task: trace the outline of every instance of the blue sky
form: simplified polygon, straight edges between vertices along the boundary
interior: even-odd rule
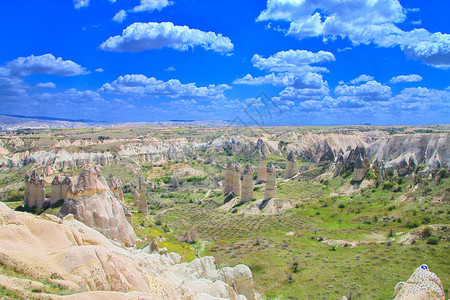
[[[203,120],[216,119],[235,121],[244,124],[412,124],[450,123],[450,24],[448,20],[450,5],[448,1],[346,0],[325,0],[212,1],[204,0],[115,0],[11,1],[0,2],[0,113],[113,121],[161,121],[175,119]]]

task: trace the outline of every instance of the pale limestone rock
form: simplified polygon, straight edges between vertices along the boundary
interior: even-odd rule
[[[11,267],[20,266],[22,271],[31,278],[51,278],[53,274],[65,285],[70,295],[63,297],[70,299],[220,299],[255,299],[261,299],[253,290],[252,276],[249,268],[243,265],[219,270],[213,257],[204,257],[185,264],[179,254],[173,253],[161,255],[156,253],[149,254],[142,250],[135,250],[119,247],[97,231],[76,220],[70,214],[62,220],[13,211],[0,201],[0,248],[6,264]],[[10,275],[4,274],[0,281]]]
[[[249,267],[245,265],[238,265],[233,268],[227,267],[219,270],[219,279],[231,286],[235,287],[238,294],[243,295],[249,300],[253,300],[256,299],[254,289],[252,275],[251,271]]]
[[[265,155],[263,154],[262,154],[260,159],[258,173],[258,181],[265,182],[266,182],[267,178],[267,159]]]
[[[238,162],[235,166],[233,174],[233,187],[232,192],[236,195],[240,196],[241,194],[241,168]]]
[[[267,179],[265,189],[264,199],[268,199],[275,198],[276,196],[276,171],[272,163],[267,167]]]
[[[39,209],[43,207],[45,203],[45,179],[40,178],[39,174],[38,174],[37,170],[33,170],[31,176],[27,175],[25,177],[25,185],[24,189],[25,193],[24,202],[24,206],[35,207]]]
[[[253,176],[254,170],[251,164],[249,163],[248,162],[244,168],[243,175],[242,187],[241,196],[241,202],[246,202],[250,200],[253,196]]]
[[[364,178],[369,168],[369,163],[367,159],[363,159],[362,156],[363,155],[359,155],[356,160],[354,168],[353,180],[357,182],[361,182]]]
[[[294,151],[291,151],[287,157],[286,162],[286,168],[285,172],[284,179],[287,179],[292,177],[296,175],[299,171],[297,161],[295,157]]]
[[[228,193],[232,192],[233,188],[233,184],[234,176],[233,178],[234,172],[234,167],[231,161],[226,165],[225,175],[224,192],[227,193]]]
[[[445,295],[444,288],[441,281],[435,273],[429,271],[428,265],[422,265],[417,268],[406,282],[400,282],[395,286],[394,291],[393,299],[398,300],[418,299],[425,300],[446,300]]]
[[[123,185],[121,181],[114,176],[111,176],[108,181],[108,185],[111,190],[119,201],[124,202],[123,191]]]
[[[82,170],[77,178],[75,178],[67,197],[58,215],[61,218],[69,214],[73,214],[76,219],[97,230],[109,238],[116,240],[127,246],[134,246],[137,238],[132,226],[127,221],[122,203],[114,196],[100,170],[87,164]]]

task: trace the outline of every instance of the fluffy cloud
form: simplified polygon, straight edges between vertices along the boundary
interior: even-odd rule
[[[368,81],[367,83],[356,86],[341,85],[336,87],[334,91],[338,97],[354,97],[359,98],[364,100],[377,101],[384,101],[388,100],[391,95],[391,88],[380,83],[376,81]]]
[[[122,23],[125,19],[127,17],[127,13],[126,11],[122,9],[122,11],[121,9],[118,13],[117,12],[113,18],[113,22],[114,21],[118,23]]]
[[[6,63],[5,67],[9,69],[12,75],[17,76],[25,76],[35,74],[50,74],[60,76],[73,76],[78,75],[87,74],[86,68],[82,67],[74,62],[70,60],[64,60],[60,57],[56,58],[51,54],[44,54],[46,55],[37,56],[31,55],[27,57],[20,57],[12,61]]]
[[[27,95],[26,91],[29,87],[23,80],[22,78],[16,76],[12,76],[9,69],[4,67],[0,67],[0,95],[2,99],[19,98]]]
[[[159,10],[163,9],[163,8],[173,4],[173,2],[172,1],[164,0],[140,0],[140,4],[132,9],[128,10],[128,13],[149,12],[151,12],[155,10]],[[126,11],[122,9],[122,10],[117,13],[116,14],[113,18],[113,21],[120,23],[121,23],[126,19],[127,15],[127,11]]]
[[[77,9],[84,7],[90,6],[89,5],[90,0],[73,0],[74,4],[74,7]]]
[[[248,74],[242,78],[236,79],[232,84],[262,85],[269,84],[280,87],[291,87],[296,89],[327,90],[327,82],[323,80],[322,75],[315,72],[327,72],[328,70],[323,67],[311,66],[311,64],[327,62],[336,60],[332,52],[320,51],[316,53],[304,50],[289,50],[279,52],[267,58],[262,57],[261,55],[255,54],[252,59],[253,66],[259,69],[272,72],[264,76],[255,77],[250,74]]]
[[[369,75],[361,74],[363,75],[361,75],[354,79],[350,81],[350,83],[355,84],[359,83],[360,82],[366,82],[374,80],[374,77]]]
[[[61,92],[53,93],[49,93],[33,94],[31,97],[40,101],[44,101],[56,105],[70,105],[75,107],[81,104],[86,104],[88,108],[91,104],[93,107],[95,103],[104,103],[106,102],[103,98],[98,92],[89,90],[81,91],[74,88],[72,88]]]
[[[102,68],[98,68],[96,69],[95,70],[95,71],[100,73],[104,72],[104,69]]]
[[[172,1],[164,0],[140,0],[140,5],[137,6],[132,9],[133,12],[149,12],[155,10],[160,10],[165,7],[173,4],[173,2]]]
[[[282,100],[299,101],[303,101],[317,99],[321,99],[325,96],[329,94],[329,88],[326,86],[324,86],[319,89],[304,88],[302,89],[296,89],[292,87],[288,87],[281,91],[278,97]]]
[[[414,88],[406,88],[402,90],[400,94],[396,95],[393,99],[393,103],[398,106],[401,110],[420,111],[438,111],[442,113],[447,113],[447,117],[450,112],[450,89],[442,90],[431,89],[423,87],[416,87]]]
[[[309,65],[312,64],[334,61],[335,59],[334,55],[330,52],[324,51],[320,51],[316,53],[305,50],[290,50],[279,52],[267,58],[264,58],[256,53],[251,60],[254,66],[262,70],[267,70],[273,72],[299,72],[312,71],[327,71],[327,68],[315,67]]]
[[[448,34],[436,33],[431,34],[426,29],[415,29],[408,32],[400,29],[395,25],[406,20],[406,11],[397,0],[349,0],[345,1],[335,0],[319,0],[315,1],[309,0],[300,1],[290,0],[267,0],[267,8],[258,16],[257,21],[285,21],[290,23],[286,33],[299,39],[310,37],[323,37],[324,40],[333,39],[337,37],[348,38],[354,45],[374,43],[381,47],[400,46],[407,55],[420,60],[431,66],[445,69],[450,68],[450,38]]]
[[[254,77],[250,74],[248,74],[242,78],[234,80],[233,84],[260,85],[269,84],[280,87],[286,87],[290,86],[299,89],[319,89],[327,85],[325,81],[323,81],[322,75],[317,73],[309,72],[302,74],[296,74],[288,72],[283,73],[271,73],[267,75],[259,77]]]
[[[416,29],[407,34],[402,47],[406,54],[414,58],[421,60],[427,64],[437,68],[446,69],[450,68],[450,34],[443,34],[439,32],[431,34],[427,31],[423,29]]]
[[[154,23],[156,22],[142,23],[137,22],[129,26],[123,30],[122,35],[111,37],[100,45],[102,50],[111,51],[122,51],[137,52],[150,49],[158,49],[167,47],[182,51],[185,51],[196,46],[200,46],[207,50],[212,50],[221,53],[228,53],[233,51],[233,45],[229,38],[213,32],[206,32],[195,29],[191,29],[186,26],[176,26],[170,22]]]
[[[165,71],[168,72],[175,71],[176,69],[172,66],[170,66],[166,68]]]
[[[133,95],[146,98],[154,98],[165,97],[178,99],[201,100],[224,99],[224,91],[230,88],[230,86],[224,84],[218,85],[210,85],[206,87],[197,87],[195,83],[182,84],[179,80],[174,79],[166,81],[158,80],[153,77],[147,78],[146,76],[138,74],[139,75],[129,75],[121,76],[111,83],[105,83],[99,90],[100,92],[116,94],[120,94]]]
[[[423,78],[419,75],[415,74],[410,74],[412,75],[401,75],[394,77],[390,80],[390,83],[396,83],[413,82],[417,82],[422,81]]]
[[[39,83],[34,86],[37,88],[56,88],[56,85],[52,82],[46,82],[44,83]]]

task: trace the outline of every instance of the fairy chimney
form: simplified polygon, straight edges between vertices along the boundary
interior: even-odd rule
[[[265,189],[264,199],[268,199],[276,197],[276,181],[275,183],[276,177],[276,171],[272,163],[267,167],[267,179]]]
[[[258,181],[265,182],[266,182],[267,176],[267,159],[265,155],[263,154],[261,154],[260,163],[259,161],[258,177]]]
[[[226,193],[230,193],[232,191],[233,187],[233,181],[234,167],[231,161],[230,161],[226,167],[225,174],[224,192]]]
[[[31,176],[27,175],[25,177],[25,191],[24,206],[32,207],[36,207],[38,209],[43,207],[45,202],[45,180],[41,179],[37,171],[33,169]]]
[[[284,178],[285,179],[291,178],[299,172],[297,161],[295,157],[294,151],[291,151],[287,157],[286,162],[286,168]]]
[[[245,167],[243,172],[242,191],[241,198],[241,202],[246,202],[250,200],[253,196],[253,176],[254,170],[251,164],[247,163]]]
[[[233,174],[233,187],[232,192],[236,195],[241,195],[241,168],[238,162],[235,166]]]

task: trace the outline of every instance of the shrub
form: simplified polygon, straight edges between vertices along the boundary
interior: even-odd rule
[[[394,187],[395,183],[390,181],[386,181],[388,182],[384,182],[382,185],[382,189],[385,190],[390,190]]]
[[[183,233],[183,238],[182,236],[181,241],[191,244],[195,243],[198,238],[198,235],[195,229],[191,229],[189,230],[188,230]]]
[[[430,237],[428,238],[426,243],[430,245],[437,245],[439,243],[439,239],[436,237]]]
[[[419,223],[416,221],[411,221],[413,222],[408,222],[407,227],[410,228],[415,228],[419,227]]]
[[[339,204],[338,208],[342,209],[346,207],[344,204]]]

